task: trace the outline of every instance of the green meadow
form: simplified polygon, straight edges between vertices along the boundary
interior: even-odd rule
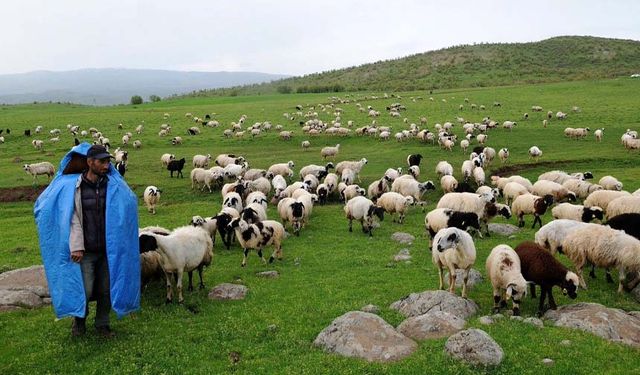
[[[468,294],[480,306],[480,313],[467,324],[487,331],[506,352],[501,366],[487,369],[473,368],[449,358],[444,352],[445,339],[420,342],[415,354],[399,362],[380,364],[328,354],[312,344],[317,334],[340,315],[373,303],[381,308],[380,316],[395,327],[404,319],[388,305],[410,293],[438,289],[438,272],[432,263],[424,223],[424,214],[434,207],[442,193],[434,168],[437,162],[445,159],[453,165],[456,178],[460,179],[460,164],[469,156],[457,146],[450,152],[415,139],[399,142],[364,136],[309,136],[301,131],[295,105],[302,105],[305,113],[312,105],[325,123],[335,119],[334,107],[342,108],[341,123],[353,120],[353,129],[371,124],[372,119],[357,110],[355,102],[381,111],[377,126],[391,126],[396,133],[425,116],[432,132],[436,123],[455,122],[457,116],[476,123],[487,116],[498,121],[517,121],[513,132],[499,128],[489,131],[487,145],[496,149],[508,147],[511,154],[507,165],[517,166],[517,173],[534,181],[544,171],[559,169],[569,172],[592,171],[596,180],[605,175],[615,175],[629,192],[640,188],[640,154],[623,149],[619,139],[626,129],[640,130],[640,80],[622,79],[447,91],[398,93],[399,97],[384,98],[384,92],[335,93],[350,103],[338,103],[323,113],[318,104],[332,104],[331,94],[292,94],[178,99],[134,106],[93,107],[59,104],[0,106],[0,128],[12,130],[0,147],[0,191],[19,188],[25,192],[38,188],[22,169],[23,164],[50,160],[55,166],[74,143],[66,124],[76,124],[85,130],[94,126],[111,140],[112,150],[121,145],[121,135],[130,130],[144,144],[138,151],[129,146],[129,168],[124,176],[139,199],[139,226],[156,225],[172,228],[188,224],[193,215],[214,216],[222,206],[219,188],[212,193],[192,190],[189,175],[193,154],[243,154],[252,168],[267,168],[272,164],[294,160],[296,173],[304,164],[323,164],[319,149],[328,145],[342,145],[335,161],[369,159],[361,174],[363,188],[382,176],[387,167],[406,167],[407,154],[422,153],[420,181],[433,180],[438,188],[425,194],[426,211],[412,206],[404,224],[394,223],[388,215],[370,238],[354,223],[354,233],[349,233],[342,205],[335,196],[328,204],[315,206],[309,223],[299,237],[289,236],[283,244],[284,259],[265,266],[252,251],[246,268],[241,268],[242,252],[237,243],[226,251],[217,237],[213,262],[204,274],[206,289],[185,293],[185,304],[165,304],[164,282],[151,283],[143,292],[140,312],[121,320],[111,319],[118,337],[104,342],[90,329],[83,339],[70,338],[70,318],[56,321],[51,307],[0,314],[0,373],[214,373],[385,373],[404,374],[427,373],[577,373],[640,373],[640,354],[637,349],[603,340],[590,334],[546,325],[543,329],[507,319],[490,326],[478,324],[478,317],[492,313],[491,285],[487,278]],[[31,201],[0,202],[0,272],[42,263]],[[557,303],[593,302],[626,310],[640,310],[640,305],[628,294],[616,294],[617,284],[606,283],[603,270],[597,270],[598,277],[572,301],[555,289]],[[486,275],[484,261],[493,247],[503,243],[514,247],[523,240],[533,240],[532,217],[525,217],[527,225],[512,238],[495,235],[475,240],[478,255],[475,268]],[[294,132],[291,141],[282,141],[274,129],[253,138],[248,131],[242,139],[223,137],[223,130],[246,114],[245,127],[265,120]],[[224,282],[242,283],[250,289],[243,301],[221,302],[207,299],[208,289]],[[159,161],[163,152],[186,158],[185,179],[171,178]],[[163,190],[156,216],[148,213],[141,198],[144,188],[152,184]],[[201,135],[189,136],[186,129],[195,125],[187,113],[200,117],[209,114],[221,124],[216,128],[200,126]],[[563,135],[564,127],[590,127],[591,133],[583,140],[570,140]],[[401,231],[415,235],[416,241],[408,247],[390,240],[393,233]],[[567,112],[569,117],[562,121],[553,118],[546,129],[541,126],[547,110]],[[407,107],[400,118],[392,118],[384,108],[398,101]],[[527,298],[521,306],[524,317],[536,315],[538,302]],[[392,257],[405,247],[410,249],[412,261],[395,263]],[[538,162],[530,161],[526,150],[536,144],[544,153]],[[258,278],[256,272],[276,269],[281,275],[276,279]],[[163,122],[173,126],[170,137],[158,137],[158,132]],[[57,127],[62,130],[59,143],[51,143],[48,131]],[[27,137],[22,132],[42,124],[44,133]],[[44,150],[38,151],[31,146],[31,139],[44,139]],[[596,142],[592,131],[604,127],[604,141]],[[492,172],[503,166],[498,159],[487,169],[487,183]],[[179,134],[184,140],[183,145],[171,146],[170,138]],[[231,352],[240,353],[240,361],[235,365],[228,359]],[[551,358],[556,362],[551,368],[542,364],[542,358]],[[516,224],[516,219],[497,218],[494,222]],[[487,106],[484,111],[470,109],[470,103]],[[268,212],[270,219],[279,217],[273,205]],[[138,136],[133,129],[144,123],[144,132]],[[531,112],[532,105],[543,106],[544,112]],[[38,187],[47,183],[46,175],[38,177]],[[311,148],[304,150],[301,141],[310,140]],[[461,125],[456,125],[453,132],[462,137]],[[284,118],[284,112],[295,115],[295,121]],[[543,224],[551,221],[550,211],[543,218]],[[572,340],[569,346],[559,345],[565,339]]]

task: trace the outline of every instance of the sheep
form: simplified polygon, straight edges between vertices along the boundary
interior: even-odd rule
[[[41,163],[27,164],[23,164],[23,170],[28,174],[33,175],[33,182],[36,183],[38,175],[47,175],[49,181],[55,174],[55,169],[53,165],[49,162],[39,162]]]
[[[509,129],[511,132],[513,128],[515,126],[517,126],[517,122],[509,121],[504,121],[502,125],[503,128],[505,129]]]
[[[285,237],[285,231],[283,225],[276,221],[270,220],[265,220],[254,224],[250,224],[240,218],[234,218],[228,225],[229,228],[234,230],[239,243],[243,249],[243,260],[240,266],[245,267],[247,262],[247,256],[250,249],[256,249],[258,255],[266,265],[267,262],[262,253],[262,249],[267,246],[272,245],[274,250],[269,259],[269,263],[272,263],[275,258],[282,259],[282,242]]]
[[[614,216],[608,219],[607,225],[614,229],[621,230],[630,235],[640,240],[640,213],[625,213],[618,215]]]
[[[180,160],[172,160],[168,163],[167,168],[170,172],[171,179],[173,176],[173,171],[177,172],[177,177],[183,178],[184,177],[182,171],[186,162],[185,158],[181,158]]]
[[[252,181],[245,181],[247,191],[252,192],[261,192],[265,196],[269,194],[271,190],[271,183],[268,179],[264,177],[260,177]]]
[[[252,203],[246,205],[240,214],[240,217],[247,222],[251,224],[261,221],[267,220],[267,216],[265,208],[259,203]]]
[[[306,151],[311,145],[311,143],[307,140],[306,140],[302,142],[301,145],[303,149],[304,150]]]
[[[346,203],[351,199],[358,196],[366,196],[366,191],[362,188],[356,184],[347,185],[343,183],[339,183],[344,187],[342,189],[338,188],[342,200]]]
[[[588,197],[588,195],[595,191],[602,190],[602,186],[577,179],[578,178],[571,178],[563,182],[562,185],[569,190],[575,192],[577,197],[584,199]]]
[[[409,196],[413,197],[416,203],[421,202],[421,198],[423,194],[429,190],[435,190],[435,186],[432,181],[425,181],[423,184],[417,181],[410,177],[406,178],[398,178],[392,183],[391,190],[393,192],[399,193],[405,196]]]
[[[209,161],[211,160],[211,156],[210,154],[204,155],[199,155],[199,154],[193,156],[193,160],[192,161],[193,167],[205,168],[208,167]]]
[[[335,158],[339,152],[340,146],[340,144],[336,144],[336,146],[330,147],[332,146],[327,146],[322,148],[321,150],[321,154],[322,158],[326,160],[327,156],[328,157],[335,159]]]
[[[243,203],[242,198],[237,192],[228,192],[224,197],[222,205],[224,206],[222,207],[227,207],[234,208],[237,212],[242,212],[243,207]]]
[[[394,168],[389,168],[385,171],[384,176],[385,178],[386,176],[390,182],[394,181],[394,180],[402,175],[402,168],[392,169]]]
[[[444,193],[450,193],[456,191],[458,184],[457,180],[452,176],[450,175],[444,175],[441,177],[440,184],[441,182],[441,187]]]
[[[542,227],[542,222],[541,217],[554,202],[553,196],[548,194],[543,197],[531,194],[523,194],[514,199],[511,208],[514,215],[518,217],[518,226],[523,228],[525,224],[524,219],[525,214],[534,214],[534,220],[532,228],[535,228],[536,222],[539,222],[539,226]]]
[[[486,261],[486,269],[492,285],[494,302],[493,312],[498,313],[501,307],[506,307],[506,301],[511,298],[513,302],[512,312],[514,316],[520,315],[520,311],[519,304],[526,295],[527,283],[521,272],[521,265],[520,260],[517,254],[512,248],[507,245],[502,244],[493,248]]]
[[[299,232],[301,228],[304,215],[304,204],[292,198],[283,198],[278,204],[277,209],[282,222],[283,226],[288,222],[290,222],[292,226],[293,231],[296,236],[299,236]]]
[[[469,271],[474,264],[476,259],[476,250],[472,239],[470,235],[464,231],[454,227],[450,227],[439,230],[433,239],[432,250],[432,262],[438,268],[439,278],[439,289],[444,290],[443,269],[445,266],[449,271],[449,293],[455,293],[456,277],[456,269],[460,269],[464,270],[462,292],[461,294],[463,298],[467,298],[467,286]]]
[[[295,191],[300,189],[305,190],[309,187],[308,186],[302,182],[296,182],[288,186],[279,194],[279,198],[288,197],[292,197],[292,196]]]
[[[630,213],[640,213],[640,196],[630,195],[625,195],[627,196],[622,196],[611,201],[608,205],[606,211],[608,219],[609,218],[623,214]]]
[[[242,156],[237,156],[233,154],[220,154],[214,159],[214,163],[219,166],[223,168],[224,168],[229,165],[234,164],[240,165],[244,163],[246,161],[244,157]]]
[[[414,198],[410,196],[406,197],[398,193],[392,192],[386,192],[380,196],[376,202],[376,204],[384,209],[386,213],[391,214],[394,223],[396,220],[393,214],[398,213],[398,223],[402,224],[405,216],[408,209],[414,202]]]
[[[250,193],[249,193],[245,201],[247,205],[248,204],[257,203],[263,206],[264,209],[267,210],[268,204],[267,195],[261,191],[254,191]]]
[[[315,176],[319,180],[325,178],[329,172],[329,170],[334,168],[334,164],[330,162],[323,166],[313,164],[307,165],[300,169],[299,174],[302,179],[307,175],[311,174]]]
[[[325,178],[323,182],[327,185],[328,191],[329,194],[333,193],[337,188],[339,182],[339,178],[337,174],[333,173],[329,173]]]
[[[248,165],[246,162],[241,165],[235,164],[230,164],[224,167],[223,170],[223,174],[225,179],[230,180],[235,180],[241,177],[244,172],[247,169]]]
[[[495,176],[491,176],[492,184],[501,190],[504,190],[505,185],[510,182],[515,182],[520,184],[526,188],[528,192],[532,192],[533,185],[529,180],[523,177],[516,175],[514,175],[507,178]]]
[[[585,207],[581,205],[574,205],[567,203],[562,203],[552,209],[552,214],[555,219],[566,219],[579,221],[587,223],[595,219],[602,220],[603,218],[603,210],[599,207],[596,206],[592,207]]]
[[[162,191],[155,186],[150,185],[146,187],[143,194],[145,205],[147,206],[148,212],[153,213],[151,214],[156,214],[155,206],[158,204]]]
[[[140,149],[142,146],[142,142],[139,140],[135,140],[133,143],[134,150],[135,149]]]
[[[598,225],[596,224],[590,224],[579,221],[577,221],[566,219],[557,219],[541,227],[535,234],[535,242],[542,247],[548,250],[552,254],[559,253],[563,253],[562,243],[567,235],[572,231],[586,225]]]
[[[128,159],[128,152],[124,150],[120,150],[119,148],[115,150],[114,154],[115,158],[115,162],[117,163],[125,161],[129,160]]]
[[[475,183],[479,186],[480,186],[484,185],[485,181],[485,176],[484,169],[481,167],[477,167],[473,169],[472,173]]]
[[[473,229],[477,231],[481,238],[480,227],[480,221],[478,215],[472,212],[466,212],[456,211],[446,208],[436,208],[425,215],[425,227],[429,234],[432,240],[441,229],[453,227],[469,232]]]
[[[450,164],[446,161],[440,161],[436,166],[435,171],[438,176],[451,175],[453,175],[453,168],[451,164]]]
[[[502,193],[505,198],[505,203],[510,205],[514,199],[521,195],[528,194],[528,190],[522,185],[516,182],[508,182],[504,187]]]
[[[274,190],[274,194],[277,196],[281,194],[280,193],[286,189],[287,185],[286,180],[280,175],[274,175],[274,176],[271,182],[272,185]]]
[[[178,136],[172,138],[171,143],[173,145],[180,145],[184,142],[183,141],[182,137]]]
[[[245,171],[243,175],[243,179],[249,181],[255,180],[261,177],[267,177],[267,171],[263,169],[257,169],[253,168]]]
[[[638,189],[631,194],[635,196],[640,196],[640,188]]]
[[[42,150],[43,148],[44,142],[41,140],[33,139],[32,142],[33,147],[37,150]]]
[[[312,212],[314,203],[318,201],[318,196],[301,189],[297,190],[292,196],[298,202],[303,203],[303,210],[304,214],[302,220],[302,226],[304,227],[308,222],[310,216]]]
[[[574,192],[567,190],[564,186],[552,181],[544,180],[539,180],[533,185],[532,189],[532,193],[539,196],[552,195],[555,202],[562,202],[567,200],[572,202],[576,201],[576,195]]]
[[[293,161],[289,161],[286,163],[280,163],[271,165],[268,169],[268,172],[272,173],[275,177],[275,175],[280,175],[284,177],[286,177],[290,179],[292,178],[294,174],[291,168],[294,168],[295,165]]]
[[[359,173],[360,173],[364,165],[368,164],[368,160],[365,158],[360,159],[362,160],[356,161],[343,161],[337,164],[335,168],[336,173],[340,175],[342,174],[344,169],[350,169],[354,171],[358,177],[358,181],[361,182],[359,177]]]
[[[601,207],[606,213],[610,202],[617,198],[630,195],[630,193],[623,191],[598,190],[593,192],[585,199],[583,203],[585,207],[589,207],[596,206]]]
[[[346,217],[349,221],[349,232],[352,232],[352,224],[353,220],[357,220],[361,223],[363,232],[368,233],[371,238],[376,216],[381,222],[384,218],[384,208],[377,206],[370,200],[362,196],[356,196],[348,201],[344,207],[344,210]]]
[[[373,182],[368,186],[367,193],[368,198],[375,202],[381,195],[389,191],[390,187],[389,186],[390,179],[386,176],[385,176],[380,179]]]
[[[623,184],[618,180],[614,177],[610,176],[605,176],[600,179],[598,184],[602,186],[604,190],[609,190],[620,191],[622,190]]]
[[[356,178],[356,172],[351,169],[347,168],[346,168],[342,170],[341,181],[342,182],[348,185],[349,185],[353,184]]]
[[[420,170],[419,166],[412,166],[408,168],[408,172],[413,178],[417,180],[419,178],[420,174]]]
[[[420,154],[411,154],[407,156],[407,163],[409,167],[414,166],[419,166],[421,161],[423,158],[424,157]]]
[[[175,155],[173,154],[166,153],[162,155],[161,158],[162,167],[167,167],[170,161],[175,160]]]
[[[171,275],[174,274],[176,279],[176,286],[179,304],[184,302],[182,291],[182,280],[183,272],[189,272],[189,276],[193,270],[197,269],[200,277],[200,289],[204,288],[202,273],[204,267],[210,265],[213,255],[213,244],[210,236],[204,229],[192,226],[184,226],[176,229],[167,235],[160,235],[150,232],[144,232],[140,237],[150,243],[150,247],[156,248],[161,257],[161,265],[166,275],[167,287],[166,303],[172,303],[172,290]],[[191,289],[191,275],[189,279]]]
[[[557,306],[552,293],[553,286],[557,286],[561,288],[564,295],[568,295],[572,299],[577,298],[577,289],[579,285],[579,278],[575,273],[570,271],[561,263],[536,243],[530,241],[526,241],[519,244],[514,250],[520,259],[522,276],[530,283],[531,297],[536,299],[535,286],[539,285],[541,289],[541,294],[538,307],[538,317],[542,316],[545,311],[544,301],[548,298],[550,309],[556,310]]]
[[[507,218],[512,216],[508,206],[500,205],[495,205],[495,196],[491,193],[478,194],[467,192],[457,193],[459,192],[445,194],[438,202],[437,208],[447,208],[463,212],[473,212],[480,218],[481,226],[485,229],[484,231],[487,236],[490,236],[488,229],[488,221],[496,215],[499,214]]]
[[[474,191],[478,194],[488,193],[494,196],[494,198],[498,199],[501,195],[499,189],[495,188],[492,188],[488,186],[480,186]]]
[[[600,129],[595,130],[594,135],[597,142],[602,142],[604,128],[600,128]]]
[[[227,250],[230,249],[233,233],[233,231],[228,228],[228,224],[235,218],[239,217],[238,211],[233,208],[223,207],[221,211],[216,216],[202,220],[198,220],[199,216],[194,216],[192,220],[191,224],[195,226],[201,226],[208,231],[215,245],[215,232],[217,230]]]
[[[536,161],[538,160],[538,158],[542,156],[542,151],[537,146],[533,146],[529,149],[528,153],[530,157],[530,159],[532,159]]]
[[[617,267],[619,272],[619,278],[618,293],[622,293],[627,272],[640,272],[640,241],[624,232],[609,227],[592,224],[587,224],[588,226],[576,229],[567,235],[562,244],[564,253],[574,265],[582,287],[586,289],[586,284],[582,275],[582,269],[587,262],[595,266],[604,268]]]

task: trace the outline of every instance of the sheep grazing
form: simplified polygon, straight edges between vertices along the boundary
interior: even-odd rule
[[[532,228],[535,228],[536,222],[539,222],[539,226],[542,227],[542,223],[541,216],[545,214],[546,210],[554,203],[553,195],[546,195],[542,197],[531,194],[523,194],[514,199],[511,208],[513,215],[518,216],[518,226],[523,228],[525,224],[524,219],[524,214],[534,214],[534,219]]]
[[[384,217],[384,208],[377,206],[370,200],[362,196],[358,196],[349,200],[345,205],[344,210],[346,217],[349,221],[349,232],[352,232],[352,224],[353,220],[357,220],[361,223],[363,232],[368,233],[371,238],[372,234],[372,231],[375,224],[375,217],[382,221]]]
[[[604,128],[600,128],[600,129],[595,130],[594,135],[596,139],[597,142],[602,142]]]
[[[204,288],[202,276],[203,268],[211,264],[213,253],[213,243],[208,233],[200,227],[186,226],[176,229],[167,235],[159,235],[152,232],[143,232],[140,236],[140,241],[144,241],[149,244],[149,248],[156,248],[161,256],[161,266],[165,273],[167,284],[167,289],[166,302],[171,303],[173,298],[171,276],[174,275],[176,280],[176,286],[178,297],[178,302],[182,304],[184,300],[182,292],[182,278],[184,271],[189,272],[190,276],[192,271],[197,269],[200,277],[200,289]],[[191,275],[189,279],[191,289]]]
[[[314,176],[319,180],[323,179],[329,174],[329,170],[334,168],[334,164],[330,162],[323,166],[312,164],[302,167],[299,172],[301,179],[310,174]]]
[[[603,218],[603,210],[599,207],[595,206],[591,207],[586,207],[582,205],[575,205],[568,203],[563,203],[558,205],[552,209],[552,216],[556,219],[566,219],[579,221],[587,223],[595,219],[602,220]]]
[[[424,157],[420,154],[411,154],[407,156],[407,163],[409,167],[414,166],[419,166],[421,161],[423,158]]]
[[[245,206],[240,214],[241,218],[250,224],[266,220],[267,216],[265,208],[261,204],[257,203],[252,203]]]
[[[636,213],[640,214],[640,196],[630,195],[632,196],[623,196],[615,199],[611,201],[607,207],[607,217],[610,218],[623,214],[632,213]]]
[[[311,143],[307,140],[306,140],[302,142],[301,145],[303,149],[304,150],[306,151],[311,145]]]
[[[494,305],[493,312],[498,313],[501,307],[506,307],[507,300],[512,299],[513,303],[513,315],[516,316],[520,315],[520,311],[519,304],[526,295],[527,283],[521,272],[521,263],[517,253],[512,248],[507,245],[502,244],[493,248],[486,261],[486,269],[493,288]]]
[[[491,194],[461,193],[447,193],[440,199],[437,205],[437,208],[448,208],[457,211],[475,213],[482,222],[486,224],[484,219],[486,212],[487,205],[495,203],[495,197]],[[484,232],[488,234],[488,229]]]
[[[438,176],[451,175],[453,175],[453,168],[451,164],[446,161],[440,161],[436,166],[435,171]]]
[[[621,191],[623,187],[623,184],[618,180],[614,177],[610,176],[605,176],[600,179],[598,184],[602,186],[604,190],[608,190]]]
[[[503,128],[505,129],[509,129],[511,132],[513,128],[515,126],[517,126],[517,122],[509,121],[504,121],[502,125]]]
[[[429,190],[435,190],[435,186],[432,181],[426,181],[422,183],[415,180],[412,177],[408,176],[407,177],[399,178],[392,183],[391,190],[393,192],[399,193],[405,196],[409,196],[413,197],[416,203],[421,203],[421,196]]]
[[[241,264],[242,267],[246,266],[249,250],[253,249],[257,250],[257,254],[266,265],[267,262],[262,253],[262,249],[267,246],[273,245],[274,250],[269,259],[269,263],[272,263],[275,258],[282,259],[282,242],[285,237],[285,231],[283,225],[276,221],[271,220],[267,220],[253,224],[250,224],[240,218],[235,218],[228,225],[229,228],[234,230],[239,243],[243,249],[243,260]]]
[[[209,161],[211,160],[211,156],[212,155],[209,154],[205,155],[194,155],[193,158],[192,163],[194,168],[198,167],[200,168],[204,168],[208,167]]]
[[[357,161],[343,161],[337,164],[335,169],[336,173],[340,175],[342,174],[344,169],[350,169],[354,171],[358,177],[359,182],[361,182],[359,176],[359,174],[364,166],[369,162],[366,158],[362,158],[361,160]]]
[[[504,190],[505,185],[510,182],[515,182],[520,184],[526,188],[528,192],[531,192],[533,187],[532,183],[527,179],[523,177],[516,175],[512,175],[514,176],[507,177],[491,176],[492,184],[501,190]]]
[[[322,158],[326,160],[327,157],[331,158],[335,159],[335,158],[339,152],[340,146],[340,144],[336,144],[336,146],[327,146],[322,148],[321,150],[321,154]]]
[[[606,212],[608,212],[608,206],[614,199],[625,196],[630,196],[630,193],[623,191],[598,190],[591,193],[583,202],[584,206],[588,207],[597,206],[602,208]]]
[[[394,215],[396,212],[398,215],[398,223],[402,224],[405,216],[408,209],[414,202],[414,198],[410,196],[404,196],[398,193],[392,192],[386,192],[377,199],[376,204],[384,209],[386,213],[390,214],[393,218],[392,222],[396,222]]]
[[[389,186],[390,179],[386,176],[385,176],[380,179],[373,182],[368,186],[367,193],[368,198],[375,202],[381,195],[389,191],[390,187]]]
[[[528,194],[528,190],[522,185],[516,182],[508,182],[504,187],[502,193],[505,198],[505,203],[510,205],[514,199],[521,195]]]
[[[366,196],[366,191],[358,185],[356,184],[347,185],[341,182],[338,187],[338,189],[341,199],[346,203],[351,199],[358,196]]]
[[[154,186],[147,186],[144,192],[144,200],[146,207],[147,205],[148,212],[153,213],[151,214],[156,214],[155,206],[157,205],[160,199],[161,194],[161,190]]]
[[[589,224],[579,221],[564,219],[557,219],[541,227],[535,234],[535,242],[540,246],[548,250],[552,254],[559,253],[563,253],[562,244],[567,235],[575,229],[588,225],[598,225],[596,224]]]
[[[536,299],[535,286],[539,285],[541,289],[541,294],[538,307],[538,316],[542,316],[546,310],[544,303],[547,298],[549,302],[549,306],[552,310],[556,310],[557,306],[553,296],[552,289],[554,285],[560,287],[564,295],[568,295],[572,299],[577,298],[577,289],[579,285],[579,279],[577,275],[569,270],[552,255],[535,243],[530,241],[519,243],[515,250],[520,260],[522,277],[530,283],[531,297]]]
[[[441,186],[442,189],[445,194],[448,193],[455,192],[458,187],[458,183],[456,179],[452,176],[450,175],[443,175],[440,180]]]
[[[177,177],[184,178],[182,171],[186,162],[185,158],[181,158],[180,160],[172,160],[168,162],[167,168],[170,172],[170,176],[172,179],[173,175],[173,172],[177,172]]]
[[[292,178],[294,174],[292,170],[295,166],[294,162],[293,161],[289,161],[286,163],[279,163],[271,165],[268,169],[268,173],[269,172],[275,176],[275,175],[279,175],[284,177],[290,179]]]
[[[477,213],[456,211],[446,208],[436,208],[425,215],[425,228],[429,233],[432,240],[441,229],[453,227],[469,232],[473,230],[477,231],[481,237],[482,236],[480,232],[480,221]]]
[[[287,222],[291,223],[294,235],[299,236],[299,233],[302,226],[302,222],[304,215],[304,204],[300,202],[293,198],[283,198],[278,204],[277,209],[282,222],[283,226],[285,226]]]
[[[621,230],[627,234],[636,238],[640,240],[640,213],[626,213],[614,216],[608,219],[607,225],[614,229]]]
[[[485,184],[485,176],[484,169],[481,167],[477,167],[473,169],[472,173],[475,183],[479,186],[481,186]]]
[[[612,267],[618,268],[619,276],[618,292],[622,293],[627,272],[640,272],[640,241],[622,231],[594,224],[585,224],[585,226],[574,230],[566,236],[562,244],[564,253],[574,265],[582,287],[586,289],[586,284],[582,275],[582,269],[586,263],[590,263],[594,266],[608,269]]]
[[[161,280],[164,275],[161,265],[162,259],[160,253],[156,251],[148,251],[140,254],[141,276],[141,292],[152,280]]]
[[[237,156],[233,154],[220,154],[214,159],[214,163],[219,166],[223,168],[224,168],[229,165],[234,164],[240,165],[244,163],[246,161],[244,157],[242,156]]]
[[[27,164],[23,164],[23,170],[28,174],[33,175],[33,182],[36,183],[38,175],[47,175],[49,181],[55,174],[55,169],[53,165],[49,162],[39,162],[41,163]]]
[[[555,202],[562,202],[567,200],[572,202],[576,201],[576,194],[558,183],[552,181],[544,180],[539,180],[534,184],[532,189],[532,193],[539,196],[552,195]]]
[[[542,151],[537,146],[533,146],[528,150],[529,158],[535,160],[533,161],[537,161],[542,155]]]
[[[456,269],[460,269],[464,270],[462,293],[462,298],[467,298],[467,285],[469,272],[476,259],[476,250],[472,239],[470,235],[464,231],[454,227],[439,230],[433,239],[432,251],[432,260],[434,264],[438,269],[439,275],[439,289],[444,290],[443,269],[445,266],[449,271],[449,292],[455,293],[456,277]]]

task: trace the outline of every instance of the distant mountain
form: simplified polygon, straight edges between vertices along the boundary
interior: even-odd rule
[[[69,102],[92,105],[104,105],[128,103],[132,95],[141,95],[146,101],[150,95],[156,95],[161,97],[201,90],[259,83],[284,78],[289,76],[254,72],[190,72],[159,70],[131,69],[84,69],[58,72],[48,71],[37,71],[20,74],[0,75],[0,103],[10,104],[27,103],[35,101]]]
[[[224,95],[232,90],[237,94],[248,94],[286,92],[325,92],[370,90],[381,91],[402,91],[494,86],[621,77],[627,77],[634,73],[640,73],[640,41],[583,36],[562,36],[531,43],[505,43],[461,45],[399,58],[371,63],[358,66],[289,78],[269,83],[251,85],[242,88],[222,89],[190,94],[197,96]]]

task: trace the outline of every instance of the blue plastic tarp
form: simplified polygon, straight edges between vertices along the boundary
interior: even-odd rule
[[[86,157],[90,145],[86,142],[74,147],[62,160],[56,176],[36,201],[34,211],[38,231],[40,248],[55,315],[59,318],[71,316],[84,317],[86,302],[80,265],[72,261],[70,257],[69,240],[71,221],[74,210],[74,195],[79,173],[63,174],[64,169],[70,162],[75,153]],[[119,318],[139,309],[140,297],[140,267],[138,233],[137,199],[115,168],[111,165],[108,174],[109,178],[106,201],[106,248],[110,277],[111,305]]]

